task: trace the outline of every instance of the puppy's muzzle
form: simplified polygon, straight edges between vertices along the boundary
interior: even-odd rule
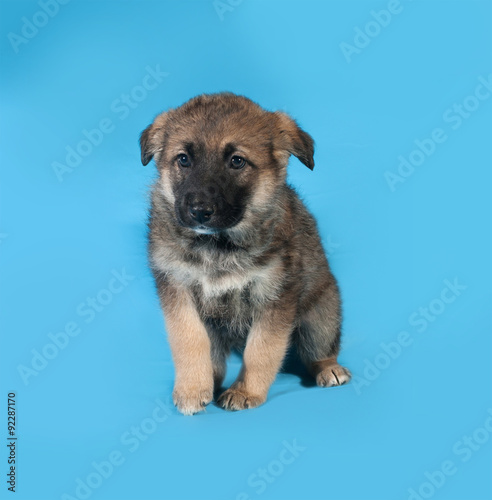
[[[188,211],[190,216],[192,220],[200,224],[203,224],[209,222],[215,212],[215,208],[212,203],[203,201],[195,201],[189,204]]]

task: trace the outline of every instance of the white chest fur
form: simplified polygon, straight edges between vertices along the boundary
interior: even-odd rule
[[[218,297],[231,292],[244,290],[248,286],[252,297],[256,301],[261,301],[273,299],[277,296],[277,291],[280,283],[278,278],[281,274],[279,270],[282,264],[280,258],[273,259],[263,266],[248,265],[240,260],[230,259],[226,264],[212,260],[202,265],[192,264],[182,259],[177,259],[174,253],[168,251],[164,246],[155,250],[152,255],[153,265],[165,273],[172,276],[176,281],[187,286],[200,286],[204,300]]]

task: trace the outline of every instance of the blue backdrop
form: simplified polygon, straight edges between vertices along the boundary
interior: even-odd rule
[[[262,1],[258,0],[154,1],[2,1],[1,5],[1,244],[1,435],[7,439],[7,394],[16,393],[15,489],[17,499],[194,500],[298,499],[371,500],[417,499],[484,500],[492,496],[491,297],[491,214],[492,6],[490,1]],[[146,259],[146,217],[149,187],[155,177],[155,166],[141,167],[137,136],[158,113],[199,93],[223,90],[244,94],[267,108],[288,111],[316,139],[316,167],[312,173],[293,158],[289,177],[315,215],[344,299],[344,347],[340,359],[355,375],[350,385],[331,389],[305,387],[294,374],[279,374],[264,407],[231,414],[212,405],[196,417],[182,417],[170,403],[174,371],[160,310]],[[2,446],[0,498],[10,498],[7,456],[13,447]],[[232,358],[226,382],[231,384],[241,360]]]

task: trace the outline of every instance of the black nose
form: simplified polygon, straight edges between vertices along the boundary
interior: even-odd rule
[[[190,206],[189,211],[191,218],[201,224],[209,221],[214,212],[214,209],[212,205],[204,203],[194,203]]]

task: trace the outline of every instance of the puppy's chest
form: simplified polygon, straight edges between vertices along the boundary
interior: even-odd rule
[[[233,288],[211,294],[211,290],[197,284],[193,287],[193,294],[199,310],[204,320],[213,319],[219,324],[232,324],[240,326],[249,322],[254,312],[254,304],[251,298],[251,293],[252,285],[248,284],[240,289]]]
[[[278,282],[272,265],[265,268],[246,271],[238,270],[234,272],[212,273],[200,273],[196,275],[192,286],[193,292],[201,313],[205,317],[221,319],[226,322],[241,323],[248,322],[254,314],[255,310],[260,308],[268,301],[276,298]]]

